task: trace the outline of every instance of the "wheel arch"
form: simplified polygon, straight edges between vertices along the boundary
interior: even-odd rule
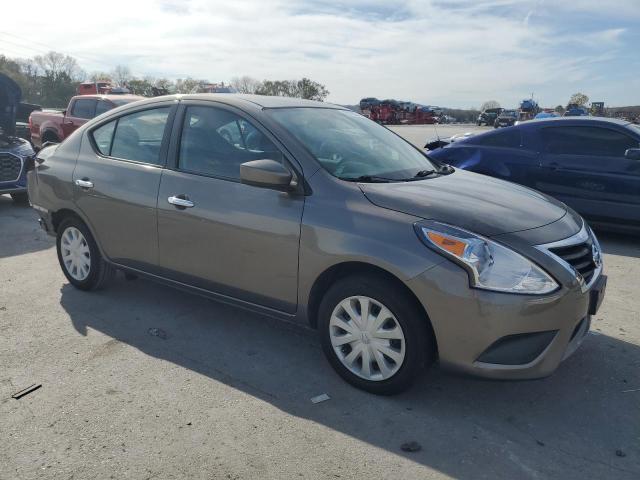
[[[56,234],[59,226],[66,218],[74,217],[81,221],[88,229],[104,260],[109,261],[108,257],[106,256],[99,239],[96,235],[91,224],[83,215],[72,209],[68,208],[60,208],[51,214],[51,221],[53,229]]]
[[[320,304],[325,293],[332,283],[338,280],[349,276],[362,275],[372,275],[383,279],[391,284],[395,287],[401,289],[414,302],[415,306],[422,314],[425,321],[425,325],[429,330],[434,343],[434,348],[437,356],[437,340],[428,313],[413,291],[398,277],[383,268],[368,263],[356,261],[348,261],[332,265],[321,273],[316,279],[311,288],[307,305],[307,319],[310,325],[313,329],[317,329],[318,321],[318,315]]]

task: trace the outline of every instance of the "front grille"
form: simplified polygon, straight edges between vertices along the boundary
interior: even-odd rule
[[[14,181],[19,178],[22,166],[21,158],[9,153],[0,153],[0,182],[10,181]]]
[[[593,276],[597,267],[594,261],[593,254],[593,242],[591,238],[588,238],[587,240],[581,243],[567,246],[563,246],[552,248],[548,248],[550,252],[561,258],[581,274],[584,279],[585,283],[589,283]]]

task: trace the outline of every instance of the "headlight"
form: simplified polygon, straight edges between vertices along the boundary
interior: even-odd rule
[[[473,233],[448,225],[433,221],[422,221],[414,225],[417,234],[426,245],[456,262],[466,269],[469,275],[471,285],[476,288],[502,292],[540,295],[549,293],[560,287],[553,278],[538,266],[523,256],[508,248],[493,241]]]

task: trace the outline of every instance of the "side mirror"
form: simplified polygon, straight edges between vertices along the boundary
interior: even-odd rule
[[[286,191],[292,189],[293,174],[280,163],[276,161],[268,159],[263,159],[246,162],[240,165],[240,173],[241,183],[265,188],[269,188]]]
[[[628,159],[635,160],[640,160],[640,148],[629,148],[631,149],[627,149],[625,153],[625,157]]]

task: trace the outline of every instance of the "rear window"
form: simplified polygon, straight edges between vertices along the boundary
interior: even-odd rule
[[[77,118],[86,119],[90,119],[95,116],[96,100],[94,99],[77,99],[72,106],[70,116]]]
[[[585,126],[567,126],[565,127],[549,127],[541,129],[541,134],[546,152],[552,154],[562,154],[592,156],[612,156],[623,157],[628,148],[638,148],[640,142],[630,136],[609,128]]]
[[[483,135],[479,135],[472,138],[466,142],[470,144],[485,146],[511,148],[517,148],[521,146],[521,134],[519,129],[512,127]]]

